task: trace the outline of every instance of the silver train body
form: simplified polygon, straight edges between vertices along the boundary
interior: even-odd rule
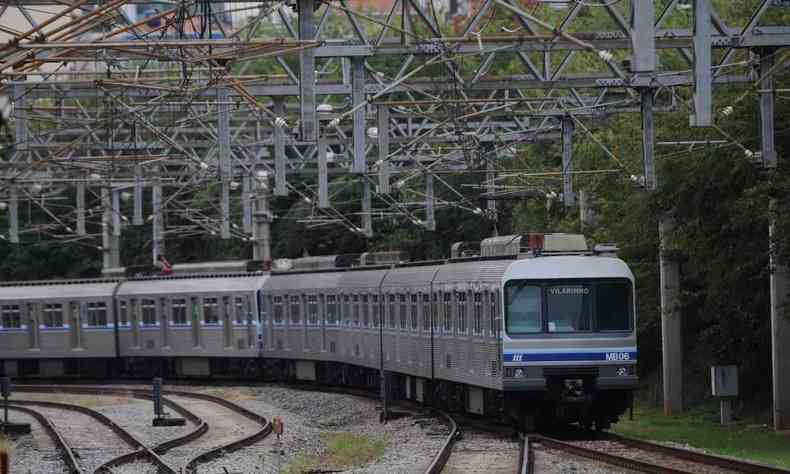
[[[376,389],[384,379],[389,396],[442,404],[474,413],[512,419],[527,425],[558,418],[605,426],[626,410],[637,382],[634,283],[628,267],[618,258],[576,252],[570,255],[524,255],[520,258],[477,258],[407,264],[265,273],[213,274],[147,278],[5,284],[0,285],[0,366],[6,374],[19,377],[86,376],[246,377],[287,378],[324,383],[348,383]]]

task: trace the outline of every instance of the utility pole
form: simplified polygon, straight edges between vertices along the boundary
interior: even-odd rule
[[[790,290],[790,274],[787,267],[777,260],[775,249],[775,239],[777,235],[775,211],[777,202],[773,199],[769,202],[770,274],[772,375],[773,389],[773,410],[774,430],[790,430],[790,323],[787,318],[788,291]],[[772,71],[774,64],[773,50],[763,50],[760,59],[760,91],[761,143],[763,164],[769,169],[776,169],[777,157],[775,145],[774,110],[774,81]]]
[[[263,170],[259,170],[256,174],[255,179],[255,199],[253,239],[254,239],[253,250],[253,259],[271,263],[271,257],[270,242],[271,238],[270,231],[271,213],[269,209],[269,176],[267,171]]]

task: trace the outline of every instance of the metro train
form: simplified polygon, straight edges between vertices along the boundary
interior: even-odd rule
[[[583,236],[566,234],[529,234],[485,239],[478,248],[456,244],[451,259],[426,262],[403,262],[400,252],[308,258],[279,262],[271,272],[251,271],[242,263],[177,265],[173,276],[124,277],[111,271],[104,279],[0,283],[0,372],[17,378],[90,377],[245,378],[310,381],[321,384],[344,384],[378,390],[383,386],[388,397],[405,398],[494,418],[510,420],[528,429],[561,419],[605,429],[629,407],[637,383],[636,312],[633,275],[612,246],[596,246],[590,251]],[[221,273],[222,267],[240,271]]]

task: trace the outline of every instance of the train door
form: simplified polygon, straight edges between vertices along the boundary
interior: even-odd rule
[[[263,356],[265,336],[265,312],[263,294],[261,288],[256,291],[256,309],[255,313],[257,317],[257,344],[259,356]]]
[[[233,346],[232,336],[233,328],[233,324],[231,316],[232,314],[231,304],[231,300],[229,296],[222,296],[222,318],[224,343],[224,347],[228,348]]]

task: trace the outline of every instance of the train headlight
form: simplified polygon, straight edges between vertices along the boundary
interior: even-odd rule
[[[524,376],[524,372],[522,368],[521,370],[520,368],[515,370],[515,377],[518,378],[522,377]]]
[[[616,370],[616,375],[620,377],[628,376],[630,372],[628,367],[626,366],[624,367],[618,367]]]

